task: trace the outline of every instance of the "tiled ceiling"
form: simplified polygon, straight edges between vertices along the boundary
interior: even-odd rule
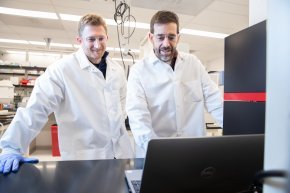
[[[135,17],[137,22],[149,23],[151,17],[157,10],[166,9],[174,9],[174,4],[180,19],[180,24],[181,28],[187,28],[227,34],[231,34],[241,30],[248,26],[249,4],[248,0],[126,0],[127,4],[131,5],[131,14]],[[0,39],[17,39],[31,41],[44,41],[44,38],[51,38],[52,42],[68,44],[76,44],[75,40],[77,28],[77,22],[70,21],[42,19],[36,18],[15,16],[4,14],[0,14]],[[112,19],[115,12],[115,4],[113,0],[18,0],[0,0],[0,7],[23,9],[37,11],[53,12],[59,14],[63,14],[82,15],[86,13],[95,13],[100,15],[107,19]],[[203,63],[212,63],[212,61],[223,58],[223,53],[224,40],[220,39],[189,35],[181,35],[181,43],[188,44],[191,52],[198,56]],[[134,49],[138,49],[142,41],[148,32],[146,29],[136,29],[129,41],[129,48]],[[0,49],[4,52],[8,49],[39,50],[45,50],[45,46],[28,45],[0,43]],[[116,26],[108,26],[109,40],[108,47],[119,47]],[[71,52],[76,48],[51,48],[51,51]],[[117,0],[117,4],[121,1]]]

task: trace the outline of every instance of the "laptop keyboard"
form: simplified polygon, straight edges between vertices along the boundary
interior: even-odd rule
[[[132,180],[131,182],[133,186],[136,193],[139,193],[140,192],[141,180]]]

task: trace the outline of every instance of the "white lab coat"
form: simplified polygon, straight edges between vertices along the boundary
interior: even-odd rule
[[[148,141],[153,138],[168,137],[184,137],[203,136],[207,133],[205,132],[204,107],[216,119],[221,127],[223,123],[223,101],[217,86],[211,79],[201,63],[195,56],[179,52],[175,65],[175,70],[173,71],[171,66],[159,60],[154,54],[142,60],[131,68],[128,81],[127,90],[127,97],[126,108],[130,123],[130,126],[135,139],[136,145],[137,157],[144,157],[147,147]]]
[[[43,75],[38,78],[26,108],[18,108],[16,115],[9,127],[2,138],[0,144],[4,152],[13,152],[15,148],[21,153],[25,153],[30,143],[37,135],[48,120],[48,115],[54,112],[58,126],[58,130],[59,146],[62,159],[67,160],[97,159],[118,158],[129,158],[134,156],[128,135],[125,127],[124,120],[126,115],[125,111],[126,79],[123,70],[120,65],[108,58],[107,63],[106,79],[104,79],[102,72],[89,62],[89,61],[81,48],[77,52],[66,57],[49,66]]]

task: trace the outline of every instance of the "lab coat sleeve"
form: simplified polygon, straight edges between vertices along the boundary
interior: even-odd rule
[[[220,127],[223,127],[223,99],[220,92],[218,87],[211,79],[209,75],[202,64],[200,64],[200,72],[201,76],[203,93],[205,106],[206,110],[210,113]]]
[[[1,139],[0,146],[3,150],[3,151],[11,149],[17,150],[20,153],[26,153],[31,142],[37,135],[46,123],[48,119],[48,115],[52,113],[60,103],[63,98],[63,92],[62,81],[59,75],[56,70],[49,69],[48,68],[44,74],[37,78],[36,83],[28,102],[26,108],[18,108],[17,112],[13,120]]]
[[[126,108],[129,119],[130,127],[134,137],[136,143],[140,151],[144,151],[139,155],[143,154],[142,158],[145,154],[149,140],[156,136],[153,131],[152,126],[152,122],[151,117],[146,99],[146,95],[142,84],[139,78],[142,76],[138,72],[133,66],[130,72],[128,81],[127,92],[127,97]],[[137,65],[139,64],[134,64]]]

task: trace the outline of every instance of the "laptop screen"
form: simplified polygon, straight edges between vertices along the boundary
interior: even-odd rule
[[[236,193],[246,191],[252,185],[254,178],[256,172],[263,169],[264,144],[264,134],[259,135],[247,135],[227,136],[215,137],[193,138],[181,138],[159,139],[154,139],[149,142],[142,178],[140,193],[188,193],[192,192],[197,193]]]

